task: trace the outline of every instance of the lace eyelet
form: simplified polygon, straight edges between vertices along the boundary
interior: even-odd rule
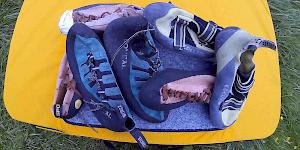
[[[106,100],[107,98],[108,97],[104,94],[102,94],[99,96],[101,100]]]

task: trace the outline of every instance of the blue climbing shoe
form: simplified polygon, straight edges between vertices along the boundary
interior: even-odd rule
[[[95,32],[84,24],[74,24],[68,33],[67,38],[67,56],[70,66],[71,72],[72,70],[76,82],[76,86],[83,97],[84,101],[90,108],[93,113],[102,126],[113,131],[129,131],[139,144],[141,147],[145,147],[147,143],[140,131],[136,128],[128,107],[122,95],[109,62],[108,58],[99,38]]]
[[[117,79],[119,83],[121,90],[124,95],[125,99],[132,110],[141,118],[150,122],[158,123],[166,120],[168,115],[168,111],[159,111],[151,109],[143,105],[139,96],[139,91],[141,90],[141,86],[158,71],[162,69],[160,62],[159,53],[152,38],[151,32],[154,31],[149,28],[147,20],[143,17],[127,17],[117,19],[110,23],[104,33],[104,42],[107,53],[110,60]]]

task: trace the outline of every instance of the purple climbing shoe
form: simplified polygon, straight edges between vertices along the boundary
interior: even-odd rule
[[[252,35],[247,32],[236,27],[229,27],[222,30],[216,37],[215,44],[217,64],[217,71],[216,80],[210,105],[210,117],[213,124],[218,128],[223,129],[233,124],[237,119],[247,99],[247,96],[252,87],[254,82],[255,66],[253,68],[250,72],[246,74],[242,73],[239,67],[241,63],[241,56],[247,52],[247,53],[252,51],[253,55],[257,48],[265,47],[270,48],[274,50],[276,49],[275,43],[271,41],[256,37]]]

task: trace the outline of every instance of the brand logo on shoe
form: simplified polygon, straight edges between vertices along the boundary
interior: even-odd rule
[[[128,47],[129,47],[128,43],[125,43],[123,47],[124,47],[125,51],[125,52],[122,56],[122,63],[121,66],[122,64],[122,69],[123,69],[127,66],[128,58]]]
[[[140,136],[138,138],[138,142],[144,147],[148,146],[147,145],[143,138]]]
[[[106,110],[105,114],[107,117],[111,119],[111,113],[107,111]]]
[[[119,110],[119,111],[121,114],[122,118],[125,118],[127,116],[122,106],[117,106]]]
[[[60,108],[61,108],[60,104],[56,104],[55,109],[55,114],[57,117],[61,117],[60,114]]]

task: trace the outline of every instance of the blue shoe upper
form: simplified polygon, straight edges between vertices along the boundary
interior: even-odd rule
[[[67,42],[67,57],[76,82],[76,85],[81,93],[86,104],[90,107],[90,111],[94,113],[95,116],[102,126],[114,131],[129,131],[136,139],[142,147],[147,143],[143,136],[136,128],[129,110],[116,81],[114,74],[110,66],[108,58],[99,38],[94,31],[83,24],[74,24],[68,33]]]
[[[122,93],[124,93],[125,99],[128,103],[133,111],[139,116],[143,119],[152,122],[160,122],[164,121],[167,117],[169,111],[159,111],[153,110],[143,105],[140,100],[138,94],[141,89],[142,84],[146,81],[157,71],[161,69],[159,57],[158,52],[154,44],[150,31],[147,31],[148,27],[148,24],[146,19],[142,17],[129,17],[117,19],[110,23],[107,28],[104,34],[104,41],[108,56],[110,58],[113,69],[115,71],[118,81],[121,86]]]
[[[143,104],[153,109],[160,110],[168,110],[177,108],[187,103],[187,101],[167,105],[160,104],[160,89],[164,84],[195,75],[200,75],[205,74],[214,76],[216,71],[215,54],[210,48],[206,47],[200,43],[196,46],[195,39],[192,38],[193,34],[189,30],[197,32],[199,24],[193,20],[197,17],[169,3],[159,2],[157,3],[153,3],[147,6],[144,10],[145,16],[151,26],[155,29],[154,40],[156,46],[159,51],[161,63],[164,69],[156,74],[148,81],[144,84],[140,93],[141,100]],[[195,35],[197,39],[197,35]]]

